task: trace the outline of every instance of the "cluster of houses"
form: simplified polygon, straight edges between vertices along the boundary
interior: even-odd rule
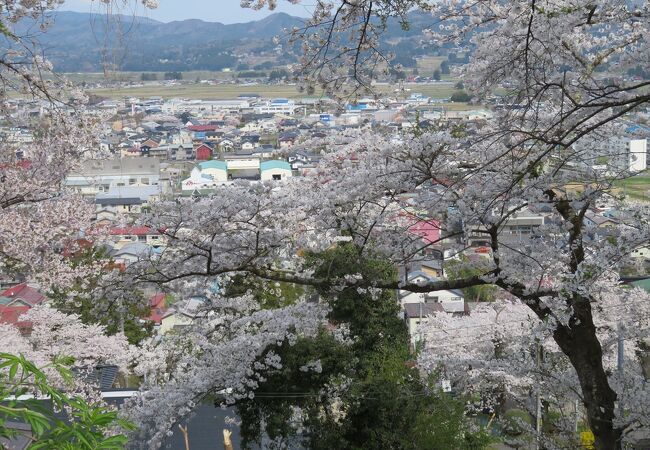
[[[103,126],[100,149],[104,158],[85,161],[65,179],[66,186],[79,192],[95,204],[95,224],[107,230],[106,252],[120,268],[144,258],[153,258],[165,249],[166,239],[163,231],[134,225],[140,215],[148,211],[153,203],[162,199],[208,195],[240,179],[266,183],[282,183],[292,178],[303,176],[318,167],[323,143],[350,128],[362,128],[392,134],[399,140],[400,133],[416,126],[425,127],[440,119],[478,125],[493,113],[485,109],[457,112],[444,111],[444,106],[418,93],[404,99],[363,99],[342,108],[327,100],[301,99],[264,99],[254,95],[245,95],[229,100],[137,99],[107,100],[94,105],[91,110],[111,117]],[[440,240],[441,217],[431,217],[424,211],[413,211],[405,232],[425,243],[417,263],[399,269],[406,283],[428,283],[446,277],[443,259],[462,243],[464,259],[483,258],[490,255],[490,249],[479,224],[456,224],[451,213],[445,218],[444,229],[464,226],[466,242]],[[473,301],[459,289],[426,294],[399,291],[397,297],[414,344],[419,340],[418,327],[431,313],[468,314]],[[649,161],[646,136],[650,136],[650,131],[637,126],[630,134],[607,142],[602,146],[615,149],[612,159],[594,158],[593,166],[604,165],[607,170],[626,169],[636,172],[646,169]],[[163,334],[187,325],[201,310],[202,298],[180,299],[172,305],[167,297],[151,291],[151,318]],[[526,239],[536,233],[536,229],[555,220],[552,212],[539,205],[530,205],[510,217],[502,226],[502,239]],[[608,227],[620,224],[622,217],[609,205],[600,205],[586,214],[587,225],[597,233],[605,233]],[[18,158],[27,160],[33,136],[30,127],[0,128],[0,137],[16,144]],[[14,308],[26,308],[22,305],[5,303],[0,300],[1,317],[10,317]],[[43,113],[36,104],[22,105],[26,119]],[[650,247],[641,247],[632,252],[633,257],[646,262],[650,257]],[[426,191],[404,194],[404,211],[408,210],[408,196],[426,195]]]

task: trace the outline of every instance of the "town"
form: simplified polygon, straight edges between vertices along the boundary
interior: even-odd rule
[[[483,78],[465,69],[486,45],[466,42],[435,57],[415,56],[410,67],[383,72],[369,88],[355,64],[341,85],[327,61],[318,70],[319,89],[301,90],[290,75],[293,65],[267,65],[254,71],[242,62],[260,55],[238,54],[230,66],[194,77],[194,73],[149,71],[111,79],[70,73],[72,92],[83,86],[85,100],[57,99],[31,75],[20,80],[33,94],[4,93],[0,127],[3,218],[0,222],[0,335],[5,344],[0,369],[8,412],[0,411],[0,446],[23,449],[40,440],[54,450],[77,425],[88,439],[109,439],[108,423],[116,426],[120,448],[315,448],[442,449],[649,448],[650,316],[650,109],[644,71],[619,69],[623,62],[605,66],[596,77],[573,49],[576,77],[567,85],[519,73],[519,59],[506,77],[495,62],[485,58],[475,64]],[[90,425],[73,415],[69,425],[38,425],[31,412],[42,399],[52,399],[58,408],[94,408],[107,419]],[[326,72],[337,89],[359,83],[364,95],[344,96],[328,90]],[[262,57],[283,55],[287,45],[271,47]],[[359,49],[374,51],[363,32]],[[585,58],[602,48],[595,42]]]

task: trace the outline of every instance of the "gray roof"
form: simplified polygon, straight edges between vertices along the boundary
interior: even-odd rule
[[[131,157],[125,158],[95,160],[88,160],[83,162],[81,168],[70,175],[84,176],[88,177],[97,176],[142,174],[147,175],[159,175],[160,171],[160,163],[158,159],[145,157]]]
[[[96,198],[94,203],[104,206],[131,205],[138,205],[142,204],[142,200],[139,198],[112,197],[110,198]]]
[[[138,198],[143,201],[148,201],[151,196],[155,196],[161,194],[161,186],[157,185],[145,185],[141,186],[110,186],[108,193],[97,195],[97,199],[114,198]]]
[[[0,448],[5,448],[8,450],[20,450],[27,449],[31,442],[30,436],[32,436],[31,426],[29,424],[18,422],[8,421],[3,424],[7,429],[12,430],[18,433],[10,439],[2,437],[0,437]]]
[[[128,244],[120,249],[114,251],[112,256],[119,256],[127,254],[142,257],[149,255],[151,252],[151,247],[145,243],[137,242],[133,242],[135,243]]]
[[[432,315],[437,312],[444,312],[442,304],[438,303],[408,303],[403,306],[406,318],[419,318],[420,316],[425,317],[429,315]]]

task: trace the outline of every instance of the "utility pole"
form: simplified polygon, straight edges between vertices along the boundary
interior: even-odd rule
[[[233,450],[233,445],[231,439],[231,435],[232,435],[231,431],[227,430],[228,429],[223,429],[224,447],[225,450]]]
[[[419,334],[420,339],[419,340],[421,346],[422,338],[422,328],[423,330],[422,324],[423,312],[423,308],[422,299],[419,303],[419,324],[418,328]]]
[[[542,406],[541,395],[539,390],[536,395],[536,413],[535,417],[536,425],[536,436],[535,449],[540,450],[541,446],[542,417]],[[541,366],[542,348],[541,344],[537,343],[536,350],[536,366],[539,373]]]
[[[188,429],[187,424],[184,428],[183,426],[179,424],[178,426],[183,435],[184,439],[185,450],[190,450],[189,437]]]
[[[622,322],[618,322],[617,327],[617,367],[620,385],[621,385],[619,394],[618,399],[618,411],[619,417],[623,415],[623,402],[622,398],[624,389],[624,332],[625,330]]]

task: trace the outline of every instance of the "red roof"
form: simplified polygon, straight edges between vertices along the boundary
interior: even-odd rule
[[[408,228],[409,232],[416,235],[422,237],[425,242],[430,243],[434,243],[439,241],[441,236],[440,223],[435,220],[432,219],[428,220],[421,220],[417,222]]]
[[[0,164],[0,169],[12,168],[15,167],[23,169],[27,169],[31,168],[31,161],[26,159],[21,159],[23,160],[18,160],[15,164],[7,163]]]
[[[66,257],[74,256],[84,250],[91,248],[93,244],[90,240],[81,238],[77,239],[72,243],[67,244],[62,253]]]
[[[146,319],[158,324],[160,324],[162,319],[166,313],[168,309],[165,304],[165,293],[159,293],[152,296],[149,302],[151,309],[150,315]]]
[[[154,230],[149,227],[143,226],[135,227],[134,225],[129,227],[121,227],[111,228],[110,233],[112,235],[140,235],[159,234],[159,232]]]
[[[19,321],[20,316],[27,312],[31,308],[28,306],[14,306],[0,305],[0,323],[16,325],[20,327],[29,325],[29,322],[25,321]]]
[[[150,299],[150,306],[152,307],[156,307],[162,305],[164,306],[165,294],[163,293],[158,293],[153,295]]]
[[[21,283],[8,289],[1,293],[0,292],[0,296],[1,296],[13,299],[19,299],[30,305],[27,308],[34,306],[43,302],[47,298],[37,290],[29,286],[25,283]]]

